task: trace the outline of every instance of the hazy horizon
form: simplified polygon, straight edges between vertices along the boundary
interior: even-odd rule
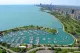
[[[54,5],[62,5],[75,6],[80,6],[80,2],[79,4],[80,0],[0,0],[0,5],[27,5],[38,4],[42,3],[43,4],[51,4],[52,3]]]

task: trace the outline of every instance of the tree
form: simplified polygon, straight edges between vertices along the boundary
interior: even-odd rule
[[[62,51],[62,53],[69,53],[66,51]]]
[[[7,53],[5,49],[1,51],[3,52],[1,53]]]
[[[80,52],[80,47],[78,49]]]
[[[1,42],[0,42],[1,45],[3,43]]]
[[[79,49],[80,48],[80,44],[78,44]]]
[[[26,52],[26,48],[21,48],[21,53]]]
[[[56,43],[55,45],[54,43],[54,47],[57,47]]]
[[[61,51],[61,48],[58,48],[57,51]]]
[[[3,41],[2,46],[6,46],[7,44],[8,43],[4,42]]]
[[[74,32],[72,32],[72,35],[76,35],[76,33]]]
[[[72,47],[72,45],[68,45],[68,47]]]
[[[36,48],[36,45],[32,44],[33,48]]]
[[[51,47],[52,50],[54,50],[54,47]]]
[[[71,49],[70,48],[70,52],[73,52],[75,50]]]
[[[12,44],[7,44],[7,48],[10,48],[10,45]]]
[[[58,53],[58,51],[55,51],[55,53]]]

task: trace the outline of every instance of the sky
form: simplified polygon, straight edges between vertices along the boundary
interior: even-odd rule
[[[80,0],[0,0],[0,5],[6,5],[10,4],[8,5],[15,4],[40,4],[41,3],[46,4],[50,4],[51,3],[55,5],[67,5],[76,6],[80,6]]]

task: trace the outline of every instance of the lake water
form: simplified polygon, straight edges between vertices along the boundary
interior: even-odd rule
[[[21,44],[21,43],[25,43],[30,44],[30,40],[31,38],[29,37],[33,37],[33,44],[36,44],[36,39],[39,39],[39,43],[37,44],[62,44],[67,45],[68,44],[72,44],[74,41],[73,37],[67,33],[63,31],[62,25],[56,18],[45,12],[41,12],[40,9],[40,7],[29,5],[1,5],[0,8],[0,31],[9,29],[17,27],[26,26],[31,25],[38,26],[36,25],[50,28],[54,28],[59,31],[57,32],[59,33],[52,35],[53,34],[48,34],[48,33],[44,31],[39,30],[38,29],[36,33],[40,33],[38,34],[40,35],[35,34],[35,30],[30,30],[34,32],[31,33],[31,32],[27,30],[27,32],[21,31],[19,32],[23,32],[24,35],[22,37],[18,32],[14,32],[10,33],[5,36],[1,37],[0,41],[2,38],[3,40],[4,41],[10,43],[11,43],[11,39],[15,45],[15,43],[17,43]],[[22,40],[23,38],[23,41],[21,42],[20,40],[20,42],[16,39],[18,39]],[[32,34],[32,36],[29,35],[28,32]],[[14,36],[14,34],[17,34],[17,36]],[[15,38],[15,41],[12,40]],[[45,34],[42,33],[47,33]],[[19,42],[16,42],[17,41]]]

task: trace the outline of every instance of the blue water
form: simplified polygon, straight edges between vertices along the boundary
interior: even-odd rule
[[[54,28],[58,30],[58,33],[52,36],[48,35],[47,36],[47,37],[52,38],[56,38],[57,43],[54,43],[57,44],[63,44],[67,45],[68,44],[72,44],[74,41],[73,37],[65,32],[63,30],[62,25],[56,18],[45,12],[41,12],[40,9],[40,7],[28,5],[1,5],[0,8],[0,28],[1,32],[3,30],[5,30],[17,27],[24,26],[33,25],[38,26],[36,25],[50,28]],[[40,40],[39,44],[51,44],[47,42],[46,41],[48,40],[44,41],[43,43],[43,40]],[[60,42],[61,41],[64,39],[61,39],[67,37],[65,40],[66,41]],[[45,36],[41,35],[39,36],[41,37],[45,37],[46,38]],[[24,39],[23,43],[27,43]],[[30,37],[28,34],[28,39]],[[3,36],[2,38],[4,39]],[[26,36],[25,34],[24,36]],[[5,35],[4,37],[6,37]],[[35,37],[37,37],[36,35]],[[34,37],[34,34],[33,35]],[[7,36],[8,38],[8,35]],[[53,42],[52,43],[54,44]]]

